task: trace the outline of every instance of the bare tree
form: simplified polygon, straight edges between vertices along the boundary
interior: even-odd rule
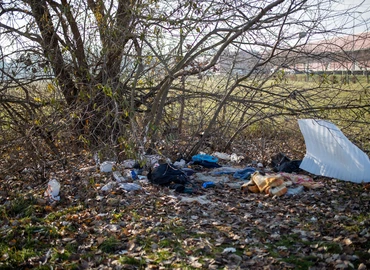
[[[281,70],[294,66],[295,60],[304,53],[306,58],[319,53],[305,49],[313,37],[323,38],[341,27],[343,33],[349,28],[342,25],[333,26],[325,22],[343,17],[346,11],[335,9],[336,1],[301,0],[241,1],[168,1],[81,0],[24,0],[20,1],[2,1],[0,5],[0,30],[2,46],[1,87],[2,91],[1,107],[13,118],[21,122],[33,123],[40,113],[35,108],[52,107],[59,108],[45,113],[44,125],[39,125],[39,133],[53,149],[55,145],[54,137],[58,130],[51,128],[51,124],[68,122],[76,138],[90,144],[122,145],[127,148],[130,140],[137,141],[133,149],[155,147],[160,131],[165,129],[164,123],[180,123],[182,132],[188,132],[190,136],[202,130],[204,136],[187,151],[190,155],[197,152],[209,135],[215,133],[224,136],[225,146],[229,146],[238,134],[252,123],[284,115],[307,115],[320,116],[319,112],[328,109],[368,109],[367,105],[351,102],[339,104],[330,95],[322,96],[322,83],[310,90],[287,85]],[[52,111],[58,121],[48,122]],[[203,106],[201,116],[196,113],[199,104]],[[32,117],[20,118],[27,110]],[[180,115],[181,119],[167,120]],[[39,92],[34,91],[37,81]],[[49,88],[53,94],[45,94]],[[22,105],[13,108],[14,103]],[[168,112],[172,105],[171,117]],[[326,102],[315,102],[322,99]]]

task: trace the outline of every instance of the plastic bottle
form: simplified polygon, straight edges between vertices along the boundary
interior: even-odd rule
[[[287,193],[286,191],[286,196],[292,196],[302,193],[304,189],[304,186],[301,185],[295,188],[288,188]]]

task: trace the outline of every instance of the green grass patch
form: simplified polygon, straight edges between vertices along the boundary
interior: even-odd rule
[[[18,196],[18,197],[12,200],[9,206],[6,210],[6,216],[10,217],[19,218],[29,217],[33,215],[35,211],[34,207],[35,201],[33,197],[29,198],[25,198],[22,196]]]
[[[324,249],[327,253],[336,254],[340,254],[342,252],[342,248],[338,243],[330,242],[322,242],[324,243],[319,243],[319,247],[323,247]]]
[[[121,256],[118,261],[121,263],[121,264],[134,266],[141,267],[145,266],[146,262],[143,258],[135,258],[131,256]]]
[[[310,267],[314,265],[317,258],[313,256],[298,257],[296,256],[290,256],[286,258],[283,258],[280,260],[294,265],[294,269],[303,270],[309,269]]]
[[[118,240],[114,237],[109,237],[109,238],[102,242],[100,246],[99,247],[103,252],[108,253],[113,253],[118,250],[121,245],[120,241]]]
[[[349,232],[353,232],[357,233],[361,231],[360,227],[358,226],[360,225],[355,224],[357,225],[344,226],[345,229]]]
[[[274,246],[283,246],[288,248],[292,247],[298,243],[301,243],[302,241],[302,240],[298,234],[290,234],[288,235],[283,235],[279,241],[274,243]]]
[[[356,222],[370,222],[370,213],[360,213],[353,217],[354,220],[356,220]]]
[[[65,208],[62,210],[53,212],[47,215],[44,219],[45,222],[51,222],[55,221],[68,214],[76,214],[76,213],[84,208],[82,205],[77,205],[79,206],[68,207],[70,208]]]
[[[291,255],[290,252],[296,250],[297,246],[309,246],[315,243],[308,242],[301,239],[299,234],[293,234],[295,233],[287,235],[283,235],[279,241],[272,243],[267,243],[266,246],[271,256],[276,258],[284,262],[294,265],[294,269],[308,269],[315,264],[317,258],[313,256],[299,256]],[[279,251],[283,247],[288,251],[286,255],[282,255]]]
[[[159,249],[149,257],[152,257],[155,261],[160,262],[168,260],[172,257],[174,253],[170,250],[166,248],[164,249]]]
[[[14,269],[30,258],[39,256],[41,253],[40,251],[36,251],[32,248],[24,248],[18,249],[14,247],[10,247],[10,246],[3,243],[0,243],[0,255],[1,253],[0,269]]]
[[[166,239],[168,238],[160,240],[158,244],[160,246],[158,247],[165,248],[172,248],[176,246],[177,244],[178,246],[178,242],[171,239]]]

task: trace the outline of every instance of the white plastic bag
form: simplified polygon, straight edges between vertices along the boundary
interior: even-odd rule
[[[215,152],[211,155],[214,156],[220,159],[225,160],[230,160],[231,156],[228,154],[219,152]]]
[[[132,159],[127,159],[129,160],[125,160],[122,162],[122,166],[125,168],[130,168],[130,169],[134,167],[136,163],[136,161]]]
[[[182,159],[179,161],[174,162],[174,164],[173,165],[178,168],[182,168],[185,167],[186,163],[187,162],[183,159]]]
[[[104,162],[100,164],[100,172],[112,172],[113,168],[113,167],[115,164],[115,162],[111,161],[104,161]]]
[[[58,201],[60,200],[60,196],[58,196],[60,191],[60,184],[56,179],[52,179],[48,182],[48,186],[44,194],[44,196],[48,197],[51,201]]]

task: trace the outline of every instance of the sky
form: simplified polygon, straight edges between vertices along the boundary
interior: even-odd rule
[[[341,10],[350,10],[354,12],[350,15],[349,15],[346,22],[351,27],[348,27],[352,29],[352,33],[349,34],[356,34],[370,31],[370,0],[342,0],[341,3],[336,5],[336,9]]]

